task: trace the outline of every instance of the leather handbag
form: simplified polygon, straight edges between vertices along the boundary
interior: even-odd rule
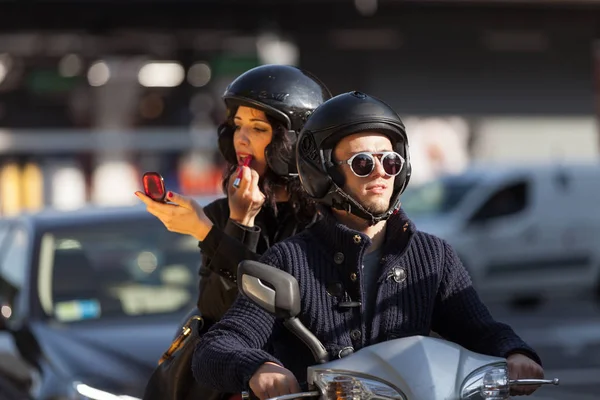
[[[142,400],[186,400],[190,399],[219,400],[223,399],[223,394],[198,384],[195,380],[192,373],[192,359],[195,348],[202,335],[209,329],[211,324],[199,315],[193,315],[182,328],[182,332],[178,335],[161,357],[147,384],[144,395]]]

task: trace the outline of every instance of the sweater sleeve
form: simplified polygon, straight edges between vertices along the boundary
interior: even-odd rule
[[[480,299],[473,286],[467,271],[455,252],[449,244],[444,242],[444,268],[436,300],[433,316],[433,330],[449,340],[457,343],[473,351],[499,357],[506,357],[513,353],[523,353],[541,365],[541,361],[537,353],[518,336],[509,325],[494,320],[489,311]]]
[[[266,351],[270,344],[283,328],[282,322],[273,315],[253,303],[244,296],[238,296],[232,306],[218,323],[213,326],[202,338],[195,350],[192,361],[192,369],[195,379],[201,384],[206,385],[223,392],[236,393],[248,389],[248,382],[259,367],[266,362],[282,363]],[[261,262],[280,268],[284,265],[275,245],[261,258]]]

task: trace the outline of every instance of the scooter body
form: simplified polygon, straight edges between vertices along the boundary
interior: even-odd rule
[[[455,343],[433,337],[415,336],[391,340],[366,347],[354,352],[348,351],[346,356],[332,361],[324,346],[297,318],[300,313],[300,292],[296,279],[286,272],[262,263],[247,260],[238,265],[238,286],[241,293],[259,306],[283,319],[286,327],[306,344],[314,356],[316,364],[307,368],[309,391],[276,397],[268,400],[290,400],[300,398],[317,398],[321,400],[505,400],[510,398],[510,387],[520,385],[559,384],[559,379],[529,379],[509,380],[507,360],[470,351]]]

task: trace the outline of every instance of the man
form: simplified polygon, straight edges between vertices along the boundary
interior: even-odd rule
[[[349,92],[335,97],[322,104],[308,120],[299,138],[297,149],[298,173],[306,192],[323,206],[323,218],[303,232],[274,246],[260,260],[290,273],[299,281],[302,300],[301,320],[322,342],[332,357],[342,357],[369,345],[396,338],[415,335],[428,335],[431,330],[473,351],[508,358],[510,378],[542,378],[543,372],[538,355],[506,325],[494,320],[473,289],[469,276],[452,248],[440,238],[418,231],[400,208],[400,196],[409,182],[411,170],[406,132],[398,115],[384,102],[359,92]],[[315,363],[305,346],[282,326],[282,322],[240,295],[226,316],[208,332],[195,350],[193,368],[196,380],[228,392],[241,391],[249,388],[261,399],[298,392],[299,383],[306,379],[306,367]],[[519,387],[514,394],[531,394],[537,387]]]

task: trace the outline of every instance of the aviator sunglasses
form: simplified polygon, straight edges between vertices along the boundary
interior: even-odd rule
[[[404,158],[396,152],[390,151],[386,152],[361,152],[354,155],[347,160],[337,162],[337,165],[348,164],[355,175],[359,177],[367,177],[373,172],[375,165],[375,157],[377,157],[382,165],[387,176],[397,176],[402,169],[405,162]]]

